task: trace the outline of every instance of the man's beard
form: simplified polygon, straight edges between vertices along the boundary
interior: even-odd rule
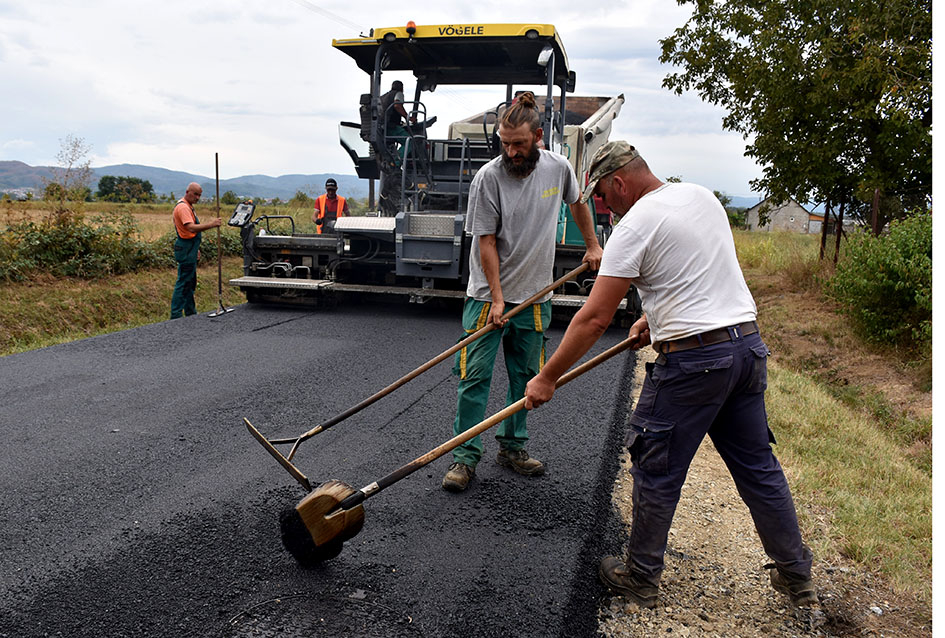
[[[516,163],[507,155],[503,148],[502,153],[503,165],[511,176],[520,179],[527,177],[535,168],[540,158],[540,151],[537,145],[533,143],[529,154]]]

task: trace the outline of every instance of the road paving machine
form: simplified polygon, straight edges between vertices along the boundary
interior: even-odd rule
[[[477,170],[501,152],[496,131],[498,117],[522,89],[536,93],[546,149],[566,156],[583,185],[592,155],[607,140],[625,97],[573,97],[576,80],[556,28],[546,24],[469,24],[417,26],[411,22],[404,26],[372,29],[367,37],[333,40],[333,47],[350,57],[368,77],[370,91],[360,96],[358,121],[339,123],[340,143],[353,162],[358,177],[379,183],[378,205],[366,215],[338,217],[332,230],[316,234],[296,232],[292,217],[259,215],[247,206],[238,207],[229,223],[241,228],[244,250],[244,276],[228,282],[244,291],[249,302],[289,304],[335,303],[348,296],[395,295],[417,303],[438,299],[462,299],[467,281],[470,238],[463,230],[470,183]],[[478,96],[484,87],[497,87],[493,108],[448,125],[447,135],[435,138],[429,131],[437,118],[431,98],[438,87],[472,86]],[[584,252],[582,236],[564,206],[556,249],[554,279],[580,265]],[[402,104],[410,122],[393,127],[389,111],[397,106],[385,97],[393,72],[409,72],[416,81],[412,100],[405,95]],[[557,290],[552,300],[554,314],[570,314],[581,305],[593,282],[593,273],[586,273]],[[591,202],[602,246],[612,225],[611,212]],[[635,290],[620,307],[623,324],[640,310]]]

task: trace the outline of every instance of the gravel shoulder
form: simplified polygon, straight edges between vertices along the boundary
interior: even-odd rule
[[[871,574],[861,572],[837,557],[815,556],[813,576],[822,604],[810,609],[797,609],[769,586],[763,565],[769,561],[763,551],[747,509],[739,497],[727,469],[707,438],[693,461],[671,529],[658,606],[653,609],[640,609],[619,596],[604,596],[599,612],[600,633],[607,638],[686,636],[744,638],[809,636],[908,637],[931,636],[931,626],[922,620],[914,600],[904,600]],[[618,516],[630,527],[632,482],[629,455],[624,451],[612,501]],[[634,400],[642,384],[645,363],[656,358],[651,348],[638,351]]]

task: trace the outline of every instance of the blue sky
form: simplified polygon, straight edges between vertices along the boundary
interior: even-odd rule
[[[745,140],[720,128],[724,112],[692,95],[677,96],[660,87],[662,78],[673,69],[659,63],[659,41],[685,22],[690,10],[669,0],[563,2],[550,0],[523,11],[504,1],[442,2],[423,9],[402,9],[389,1],[241,0],[140,2],[95,0],[79,3],[34,0],[28,3],[0,0],[0,77],[4,78],[4,99],[0,101],[0,160],[20,160],[32,165],[53,165],[62,139],[71,134],[89,143],[92,166],[126,163],[145,164],[212,176],[215,152],[220,154],[221,179],[250,174],[355,173],[337,138],[337,122],[357,119],[358,97],[367,87],[367,78],[348,57],[330,47],[333,38],[355,37],[373,27],[399,25],[411,20],[424,24],[515,22],[552,23],[558,28],[577,78],[577,95],[625,95],[627,101],[611,135],[637,145],[659,177],[675,175],[733,195],[751,195],[748,180],[760,176],[760,168],[743,156]],[[495,93],[445,86],[430,97],[428,107],[442,122],[430,134],[445,134],[445,123],[490,108],[498,101]]]

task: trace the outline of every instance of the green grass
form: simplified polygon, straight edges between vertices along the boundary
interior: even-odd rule
[[[174,203],[133,204],[109,202],[85,202],[71,205],[87,219],[93,219],[96,215],[115,216],[122,214],[131,214],[137,222],[140,238],[150,241],[162,236],[172,230],[171,215]],[[0,203],[0,229],[21,221],[39,221],[51,215],[53,204],[40,200],[35,201],[9,202]],[[294,219],[297,232],[308,233],[316,233],[316,227],[312,219],[312,205],[281,204],[276,206],[261,206],[256,208],[256,215],[288,215]],[[205,201],[195,207],[198,218],[203,222],[216,215],[216,205]],[[273,232],[288,232],[289,226],[287,221],[271,220]],[[224,222],[228,220],[233,210],[233,206],[220,205],[220,215]],[[363,214],[364,205],[356,204],[352,210],[353,214]],[[237,230],[229,228],[225,230]]]
[[[878,389],[862,387],[831,376],[834,372],[817,353],[810,357],[792,356],[783,343],[779,358],[790,362],[789,366],[771,362],[766,400],[771,426],[779,440],[776,452],[784,463],[808,540],[821,558],[841,554],[857,564],[883,576],[897,588],[914,594],[931,606],[931,478],[932,474],[931,417],[916,417],[897,409]],[[780,292],[801,292],[822,299],[823,284],[833,273],[833,237],[829,238],[826,259],[819,260],[820,237],[788,233],[733,232],[739,259],[749,281],[763,278],[776,294],[769,294],[762,314],[767,326],[784,326],[787,314],[800,325],[799,334],[830,344],[852,343],[853,347],[863,347],[892,361],[901,361],[905,356],[893,346],[866,345],[839,315],[828,324],[800,321],[790,301],[779,301]],[[778,343],[776,330],[769,337]]]
[[[883,575],[898,589],[914,593],[927,602],[931,602],[932,520],[931,466],[921,469],[888,428],[869,414],[830,395],[820,384],[801,374],[773,366],[769,370],[769,384],[766,400],[771,428],[780,439],[776,451],[786,468],[804,528],[809,531],[825,526],[817,519],[825,516],[826,529],[808,538],[819,557],[838,553]]]
[[[825,260],[819,260],[820,236],[786,232],[772,232],[764,233],[734,230],[733,232],[739,261],[745,271],[753,271],[768,275],[782,275],[794,287],[807,290],[819,290],[820,283],[833,272],[833,240],[829,237]]]
[[[176,277],[176,268],[167,268],[93,280],[45,278],[41,280],[21,283],[0,283],[0,296],[5,300],[0,306],[0,356],[153,323],[169,319],[170,301]],[[217,266],[215,262],[201,265],[198,269],[198,284],[195,299],[198,312],[210,311],[218,306]],[[245,302],[244,295],[226,285],[226,280],[242,275],[242,258],[229,257],[223,259],[223,304],[230,306]]]

